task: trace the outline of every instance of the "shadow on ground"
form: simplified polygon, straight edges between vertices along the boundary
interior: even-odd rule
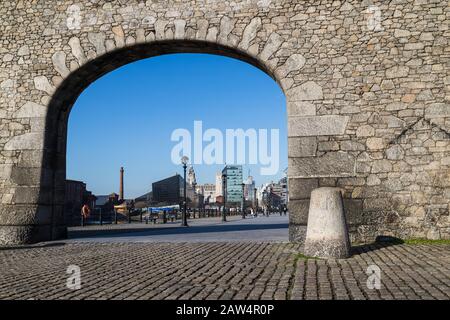
[[[358,255],[378,250],[392,246],[404,244],[403,240],[399,238],[388,236],[378,236],[373,243],[357,245],[356,246],[352,246],[351,250],[351,254],[354,255]]]
[[[17,250],[30,249],[47,248],[54,247],[58,247],[65,246],[66,244],[62,242],[58,242],[56,243],[40,243],[31,245],[27,245],[11,246],[0,247],[0,251]]]
[[[92,230],[85,230],[69,231],[69,239],[92,237],[98,238],[105,237],[120,237],[132,233],[132,237],[141,237],[156,235],[196,234],[205,233],[231,232],[238,231],[270,230],[277,229],[288,229],[288,223],[281,223],[277,224],[243,224],[235,225],[231,224],[227,225],[197,226],[187,227],[167,227],[151,228],[143,230],[142,228],[126,229]]]

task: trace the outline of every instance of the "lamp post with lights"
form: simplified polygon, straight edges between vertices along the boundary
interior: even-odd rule
[[[186,190],[187,186],[186,181],[186,176],[187,164],[189,160],[190,159],[186,156],[184,156],[181,158],[181,162],[183,166],[184,172],[184,182],[183,201],[183,205],[182,222],[182,226],[184,227],[188,227],[187,220],[187,195]]]
[[[227,189],[226,191],[227,185],[226,181],[227,177],[227,176],[224,172],[222,175],[222,180],[223,198],[223,203],[222,218],[222,222],[226,222],[227,221],[226,216],[226,199]]]

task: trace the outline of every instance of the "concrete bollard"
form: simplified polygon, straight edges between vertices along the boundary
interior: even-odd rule
[[[350,255],[350,249],[351,249],[346,221],[343,205],[342,195],[339,188],[324,187],[313,190],[311,194],[306,236],[305,245],[305,254],[309,256],[324,258],[348,258]]]

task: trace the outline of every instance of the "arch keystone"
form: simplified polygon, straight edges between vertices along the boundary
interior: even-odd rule
[[[165,29],[168,23],[168,21],[164,20],[157,20],[155,23],[155,37],[157,40],[161,40],[165,38]]]
[[[185,37],[185,33],[186,21],[184,20],[178,19],[174,21],[175,29],[174,39],[182,39]]]

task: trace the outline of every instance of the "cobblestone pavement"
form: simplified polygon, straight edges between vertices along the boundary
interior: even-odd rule
[[[355,248],[353,257],[347,260],[330,260],[306,259],[299,255],[299,245],[288,243],[250,243],[246,242],[220,243],[209,242],[205,243],[53,243],[26,247],[0,249],[0,299],[203,299],[420,299],[450,299],[450,245],[394,245],[390,246],[370,245]],[[371,290],[367,288],[366,268],[373,263],[381,268],[382,290]],[[66,288],[67,267],[74,264],[81,268],[82,288],[74,291]]]

